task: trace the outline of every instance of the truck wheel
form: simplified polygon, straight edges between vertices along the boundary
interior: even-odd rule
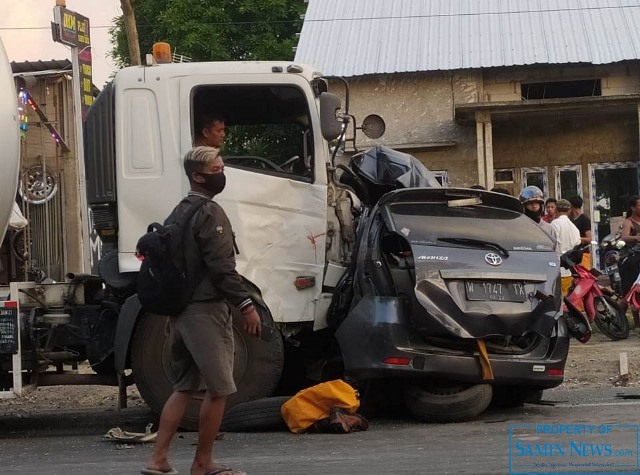
[[[404,400],[405,406],[411,415],[419,420],[429,422],[454,422],[472,419],[482,413],[490,404],[492,397],[492,388],[489,384],[467,385],[450,382],[441,381],[427,384],[413,384],[406,387],[404,393]]]
[[[139,320],[133,338],[131,350],[131,363],[135,381],[142,397],[154,412],[160,413],[166,401],[172,393],[169,339],[169,323],[167,317],[151,314],[143,314]],[[281,376],[283,364],[283,343],[279,333],[275,332],[270,342],[247,335],[240,330],[239,323],[240,313],[233,311],[235,345],[234,378],[238,391],[227,399],[227,410],[238,403],[269,396],[273,393]],[[199,395],[193,398],[181,423],[182,428],[188,430],[197,430],[199,410],[203,395]]]

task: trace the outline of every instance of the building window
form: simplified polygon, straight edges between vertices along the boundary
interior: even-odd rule
[[[494,174],[494,182],[497,184],[503,184],[514,183],[515,179],[514,178],[514,169],[495,169]]]
[[[532,83],[521,83],[521,95],[523,100],[564,98],[579,97],[602,96],[601,79],[592,79],[590,80],[563,81]]]

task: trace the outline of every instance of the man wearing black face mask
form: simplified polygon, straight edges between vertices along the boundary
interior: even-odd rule
[[[167,401],[161,415],[156,445],[151,460],[143,474],[176,473],[168,463],[167,452],[193,393],[207,389],[200,409],[198,442],[190,474],[240,475],[244,474],[212,461],[213,444],[221,423],[227,396],[237,391],[233,377],[234,343],[232,320],[229,304],[238,308],[242,315],[241,328],[250,335],[260,336],[260,318],[239,274],[235,270],[235,243],[230,223],[223,209],[211,199],[225,188],[224,164],[217,148],[202,146],[191,150],[184,156],[184,167],[190,183],[191,191],[176,207],[164,224],[175,222],[194,203],[200,202],[201,207],[187,225],[183,243],[188,280],[195,289],[191,302],[182,314],[170,318],[172,368],[174,372],[174,392]]]

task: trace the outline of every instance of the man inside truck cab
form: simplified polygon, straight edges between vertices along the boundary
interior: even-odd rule
[[[223,117],[215,113],[198,115],[195,120],[195,141],[194,146],[205,146],[217,148],[221,148],[224,142],[225,134],[225,122]]]

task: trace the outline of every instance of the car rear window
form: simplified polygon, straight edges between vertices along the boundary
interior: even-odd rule
[[[553,250],[553,241],[534,221],[522,214],[509,210],[484,206],[472,206],[448,207],[446,203],[395,203],[390,206],[391,215],[397,231],[406,236],[410,243],[450,247],[459,245],[441,241],[443,239],[471,239],[498,244],[508,250],[537,251],[546,251]]]

